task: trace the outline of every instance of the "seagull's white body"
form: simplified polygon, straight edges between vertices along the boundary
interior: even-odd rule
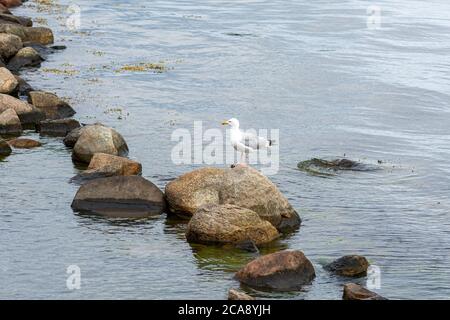
[[[257,136],[253,134],[241,131],[239,125],[239,121],[234,118],[229,120],[222,123],[227,124],[231,126],[230,135],[230,141],[235,150],[239,151],[241,154],[241,162],[243,161],[244,155],[254,151],[258,149],[265,149],[270,147],[272,142],[262,137]]]

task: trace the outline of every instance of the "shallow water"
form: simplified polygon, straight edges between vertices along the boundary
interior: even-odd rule
[[[52,91],[69,98],[77,113],[76,118],[85,123],[99,121],[114,127],[125,137],[130,148],[130,157],[142,163],[144,176],[163,188],[167,181],[195,167],[186,165],[175,166],[169,159],[174,143],[168,143],[174,128],[192,128],[194,120],[203,120],[205,127],[219,127],[220,121],[233,116],[239,118],[244,128],[280,128],[280,171],[272,179],[300,213],[304,223],[300,230],[263,251],[269,252],[283,248],[302,249],[316,267],[317,277],[312,285],[299,292],[276,294],[249,291],[256,296],[293,299],[341,299],[342,284],[350,280],[331,276],[322,270],[321,264],[345,254],[361,253],[381,269],[381,288],[378,293],[392,299],[450,298],[450,259],[449,184],[450,162],[449,95],[450,3],[446,1],[377,1],[382,10],[381,29],[373,30],[366,26],[368,1],[181,1],[97,1],[77,0],[81,10],[81,30],[76,33],[65,28],[66,7],[36,5],[34,0],[15,10],[16,14],[45,18],[54,31],[57,43],[67,45],[67,50],[49,56],[41,69],[22,73],[34,87]],[[1,181],[0,196],[0,298],[88,298],[189,299],[226,298],[227,289],[240,285],[233,279],[234,272],[256,255],[236,250],[190,245],[184,239],[185,223],[161,218],[135,221],[117,220],[75,215],[69,207],[78,186],[68,182],[78,172],[60,139],[42,138],[30,131],[25,136],[39,139],[45,146],[34,150],[18,150],[0,162]],[[314,158],[335,158],[344,157],[375,165],[381,160],[382,171],[346,171],[324,178],[297,169],[298,162]],[[117,72],[123,65],[164,61],[168,69],[164,72]],[[66,289],[66,267],[77,264],[82,272],[81,290]],[[52,73],[52,69],[66,70],[68,74]],[[355,280],[364,285],[366,278]]]

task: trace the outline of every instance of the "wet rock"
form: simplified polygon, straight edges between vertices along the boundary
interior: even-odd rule
[[[353,283],[349,283],[344,285],[343,294],[343,300],[387,300],[387,299],[381,296],[376,293],[369,290],[359,285]]]
[[[6,14],[0,13],[0,23],[12,23],[21,25],[29,27],[33,26],[31,25],[33,24],[31,19],[27,17],[25,17],[15,16],[10,14]]]
[[[80,136],[82,131],[85,127],[79,127],[81,128],[77,128],[69,132],[64,139],[63,142],[66,147],[73,148],[75,145]]]
[[[18,36],[11,34],[4,33],[0,33],[0,55],[4,61],[6,61],[17,54],[22,47],[22,41]]]
[[[8,109],[14,109],[18,116],[23,126],[24,125],[33,124],[38,124],[40,121],[45,119],[45,114],[41,111],[30,104],[26,102],[11,96],[4,94],[0,94],[0,113]]]
[[[54,40],[54,36],[52,31],[50,28],[44,27],[26,27],[25,30],[26,41],[28,41],[40,44],[45,45],[53,44]]]
[[[72,203],[72,209],[77,212],[116,217],[123,217],[136,218],[152,216],[161,214],[164,209],[164,197],[162,191],[151,182],[139,176],[114,176],[116,177],[101,178],[90,181],[80,187]]]
[[[187,226],[187,230],[186,237],[189,242],[206,244],[211,243],[225,244],[226,243],[238,243],[247,240],[251,240],[257,245],[268,243],[279,237],[277,229],[269,222],[260,218],[258,214],[252,210],[229,204],[223,205],[207,205],[197,210]]]
[[[10,60],[7,66],[10,71],[16,72],[23,68],[35,67],[39,67],[42,61],[45,61],[39,54],[36,50],[30,47],[26,47],[19,50],[15,56]]]
[[[324,267],[325,270],[329,271],[342,276],[346,276],[353,277],[362,276],[366,275],[369,264],[366,258],[362,256],[356,255],[348,255],[340,258],[325,266]]]
[[[16,90],[19,84],[18,80],[15,77],[9,70],[3,67],[0,67],[0,93],[5,94],[13,94]]]
[[[5,14],[12,14],[10,10],[3,4],[2,5],[2,1],[0,1],[0,13]]]
[[[287,232],[295,229],[299,227],[301,220],[296,212],[274,184],[266,177],[256,170],[250,167],[238,166],[232,169],[206,168],[198,169],[183,175],[166,185],[165,192],[171,211],[178,214],[189,217],[193,215],[200,207],[210,204],[232,204],[255,211],[261,218],[270,222],[281,232]]]
[[[23,138],[16,138],[18,139],[11,140],[8,142],[11,147],[22,149],[29,149],[39,147],[42,145],[40,142],[31,139]]]
[[[92,158],[89,164],[88,169],[79,174],[73,178],[72,177],[72,182],[81,182],[89,180],[96,179],[101,177],[120,176],[140,175],[142,172],[142,165],[135,161],[122,157],[101,153],[96,153]]]
[[[1,138],[0,139],[0,157],[4,157],[10,155],[12,151],[11,148],[8,143]]]
[[[228,295],[228,300],[255,300],[255,298],[241,291],[232,288],[232,289],[229,290]]]
[[[249,252],[255,253],[259,253],[259,250],[256,245],[254,241],[250,240],[243,240],[245,241],[240,241],[235,244],[235,247],[238,249]]]
[[[5,135],[20,135],[22,132],[22,128],[19,117],[18,116],[16,112],[12,109],[8,109],[0,113],[0,134]]]
[[[315,271],[313,266],[301,251],[283,251],[275,253],[269,254],[253,260],[236,273],[236,278],[242,283],[248,286],[264,290],[285,291],[290,291],[299,290],[305,285],[310,284],[315,277]]]
[[[124,139],[118,132],[111,128],[101,125],[91,125],[83,128],[79,137],[74,146],[72,156],[75,161],[89,163],[95,153],[103,153],[120,156],[127,156],[128,152],[128,147]]]
[[[8,8],[15,7],[22,5],[22,1],[20,0],[0,0],[0,4]]]
[[[76,113],[70,105],[61,99],[57,96],[55,94],[43,91],[30,91],[28,101],[37,108],[44,112],[47,119],[53,120],[58,119],[68,118],[72,117]]]
[[[18,82],[18,92],[17,92],[19,96],[27,96],[30,91],[34,91],[34,90],[29,83],[19,76],[15,75],[14,76]]]
[[[347,171],[345,170],[354,171],[372,171],[381,169],[377,166],[363,163],[347,159],[341,159],[327,160],[314,158],[309,160],[301,162],[297,165],[300,170],[305,171],[312,174],[319,175],[332,175],[339,171]]]
[[[58,119],[56,120],[49,120],[41,121],[37,126],[37,131],[43,136],[66,137],[68,133],[75,129],[80,128],[80,124],[77,120],[73,119]]]
[[[25,41],[26,41],[25,27],[20,25],[14,24],[0,24],[0,33],[2,33],[14,35],[20,38],[22,42]]]

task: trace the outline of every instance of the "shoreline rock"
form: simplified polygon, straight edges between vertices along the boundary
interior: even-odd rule
[[[18,135],[22,134],[22,126],[19,118],[17,114],[14,109],[8,109],[0,113],[0,134],[5,135]]]
[[[87,169],[81,173],[77,175],[70,180],[73,182],[81,182],[99,178],[103,177],[118,176],[123,176],[142,175],[142,165],[138,162],[122,157],[101,153],[96,153],[92,158]]]
[[[28,102],[40,110],[44,112],[48,120],[53,120],[69,118],[76,114],[75,110],[67,103],[61,99],[56,95],[52,93],[43,91],[30,91],[28,94]]]
[[[324,269],[328,271],[336,274],[341,276],[356,277],[364,276],[366,275],[369,264],[366,258],[362,256],[356,255],[346,255],[336,260],[329,264],[324,266]]]
[[[361,286],[354,283],[349,283],[344,285],[343,292],[343,300],[389,300],[371,291]]]
[[[312,264],[301,251],[294,251],[286,250],[262,256],[254,260],[249,263],[236,273],[235,277],[242,283],[251,287],[263,290],[284,291],[299,291],[303,286],[311,284],[315,277],[315,271]]]
[[[95,153],[103,153],[125,157],[128,155],[128,147],[123,137],[118,132],[111,128],[101,125],[88,125],[79,130],[80,135],[74,146],[72,156],[73,160],[85,163],[89,163]]]
[[[31,139],[23,138],[18,138],[8,141],[8,142],[11,147],[13,147],[17,149],[29,149],[39,147],[43,145],[39,142]]]
[[[165,207],[164,197],[162,191],[155,185],[149,181],[139,176],[114,176],[116,177],[101,178],[90,181],[80,187],[71,205],[72,209],[77,212],[111,217],[140,218],[153,216],[162,214]]]
[[[0,157],[10,156],[8,155],[10,155],[12,151],[11,148],[7,142],[0,137]]]
[[[44,113],[30,104],[17,98],[4,94],[0,94],[0,112],[3,112],[8,109],[14,109],[18,116],[22,125],[28,125],[26,124],[36,125],[41,121],[45,119]]]
[[[228,293],[228,300],[246,300],[250,301],[252,300],[256,300],[255,298],[239,290],[231,288]]]
[[[19,81],[16,78],[8,69],[4,67],[0,67],[0,93],[4,94],[13,95],[15,91],[17,91],[19,85]]]
[[[36,127],[37,131],[39,132],[41,136],[65,137],[66,137],[68,133],[73,130],[81,127],[80,123],[74,119],[59,119],[55,120],[45,120],[40,122]]]
[[[297,213],[278,189],[269,179],[253,168],[240,166],[230,169],[223,169],[207,167],[189,172],[168,183],[165,188],[165,194],[172,213],[187,217],[191,217],[201,206],[212,204],[232,204],[255,211],[261,218],[270,222],[282,233],[293,231],[300,226],[301,220]]]
[[[13,72],[17,73],[20,69],[25,68],[39,67],[44,60],[36,50],[31,47],[24,47],[17,52],[10,60],[7,65],[7,68]]]
[[[251,240],[257,245],[266,244],[278,238],[279,234],[276,228],[269,222],[260,218],[258,214],[252,210],[229,204],[223,205],[207,205],[198,209],[190,221],[187,227],[186,237],[189,242],[208,244],[216,244],[239,243],[245,241]]]

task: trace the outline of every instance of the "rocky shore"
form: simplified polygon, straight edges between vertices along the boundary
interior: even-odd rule
[[[233,168],[202,168],[183,174],[166,185],[164,192],[153,183],[141,176],[143,168],[139,162],[128,159],[129,148],[123,136],[113,128],[101,123],[80,124],[75,118],[76,109],[58,96],[42,88],[36,90],[21,77],[21,72],[31,68],[38,68],[45,59],[44,52],[54,44],[54,37],[51,29],[44,27],[34,27],[31,19],[13,15],[10,8],[22,5],[20,0],[0,0],[0,158],[8,157],[13,162],[15,148],[46,148],[37,141],[20,137],[25,130],[34,130],[41,135],[62,138],[65,146],[70,150],[73,161],[89,167],[69,181],[80,185],[71,205],[76,213],[126,218],[143,218],[165,214],[178,216],[188,220],[186,238],[187,242],[205,245],[231,245],[239,248],[244,242],[254,248],[261,247],[299,230],[302,220],[297,212],[273,182],[253,168],[238,165]],[[316,276],[314,264],[299,250],[285,250],[260,256],[242,267],[235,275],[235,279],[245,288],[266,291],[295,291],[312,284]],[[343,257],[324,267],[327,271],[342,277],[360,277],[365,275],[369,264],[366,258],[354,255]],[[344,299],[383,299],[379,296],[354,284],[347,284],[344,289]],[[250,300],[255,299],[241,290],[230,289],[229,300]],[[348,169],[352,164],[342,162],[331,164]]]

